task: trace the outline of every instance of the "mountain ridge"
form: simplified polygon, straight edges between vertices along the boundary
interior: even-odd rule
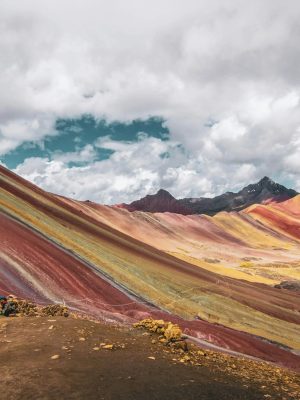
[[[184,215],[203,214],[210,215],[214,215],[222,211],[240,211],[254,204],[267,204],[272,202],[279,203],[294,197],[299,193],[292,189],[289,189],[282,185],[275,182],[266,176],[257,182],[246,186],[238,192],[229,192],[210,198],[206,197],[177,199],[164,189],[160,189],[156,194],[146,196],[129,204],[122,203],[116,206],[126,209],[131,212],[136,211],[153,212],[167,212],[176,213]]]

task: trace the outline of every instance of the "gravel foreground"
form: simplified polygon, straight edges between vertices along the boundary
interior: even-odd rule
[[[300,375],[273,365],[235,358],[231,356],[207,351],[190,344],[188,352],[170,348],[161,343],[157,334],[152,334],[142,329],[123,328],[73,317],[47,316],[43,317],[0,318],[0,380],[2,396],[7,400],[56,400],[60,399],[119,400],[152,400],[156,399],[173,400],[205,399],[209,400],[236,399],[244,400],[275,399],[285,400],[300,399]]]

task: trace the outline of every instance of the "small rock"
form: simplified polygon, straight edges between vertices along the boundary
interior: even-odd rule
[[[149,356],[148,359],[155,360],[156,358],[152,356]]]
[[[54,355],[50,357],[52,358],[50,359],[55,360],[60,358],[60,355]]]
[[[180,362],[183,363],[189,362],[191,360],[189,356],[186,355],[180,359]]]
[[[113,350],[114,349],[114,345],[112,344],[108,344],[104,346],[103,345],[103,349]]]
[[[181,341],[171,342],[169,345],[175,349],[178,350],[183,350],[183,352],[187,352],[188,350],[188,346],[186,341],[184,340],[179,340]]]

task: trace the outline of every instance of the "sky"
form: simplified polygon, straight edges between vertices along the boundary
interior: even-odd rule
[[[237,190],[266,176],[300,191],[300,2],[296,0],[209,0],[109,0],[0,0],[0,163],[46,190],[82,200],[87,199],[106,204],[129,202],[163,188],[178,198],[187,197],[214,196],[230,190]]]

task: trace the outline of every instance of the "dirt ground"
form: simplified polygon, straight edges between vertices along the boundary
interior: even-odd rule
[[[117,327],[81,319],[58,317],[31,317],[9,318],[0,317],[0,400],[62,400],[66,399],[111,400],[169,400],[183,400],[196,399],[221,400],[300,399],[300,376],[267,364],[232,358],[234,357],[204,352],[191,344],[187,360],[184,353],[173,353],[171,349],[158,342],[158,337],[141,330]],[[105,349],[105,345],[113,345],[113,349]]]

